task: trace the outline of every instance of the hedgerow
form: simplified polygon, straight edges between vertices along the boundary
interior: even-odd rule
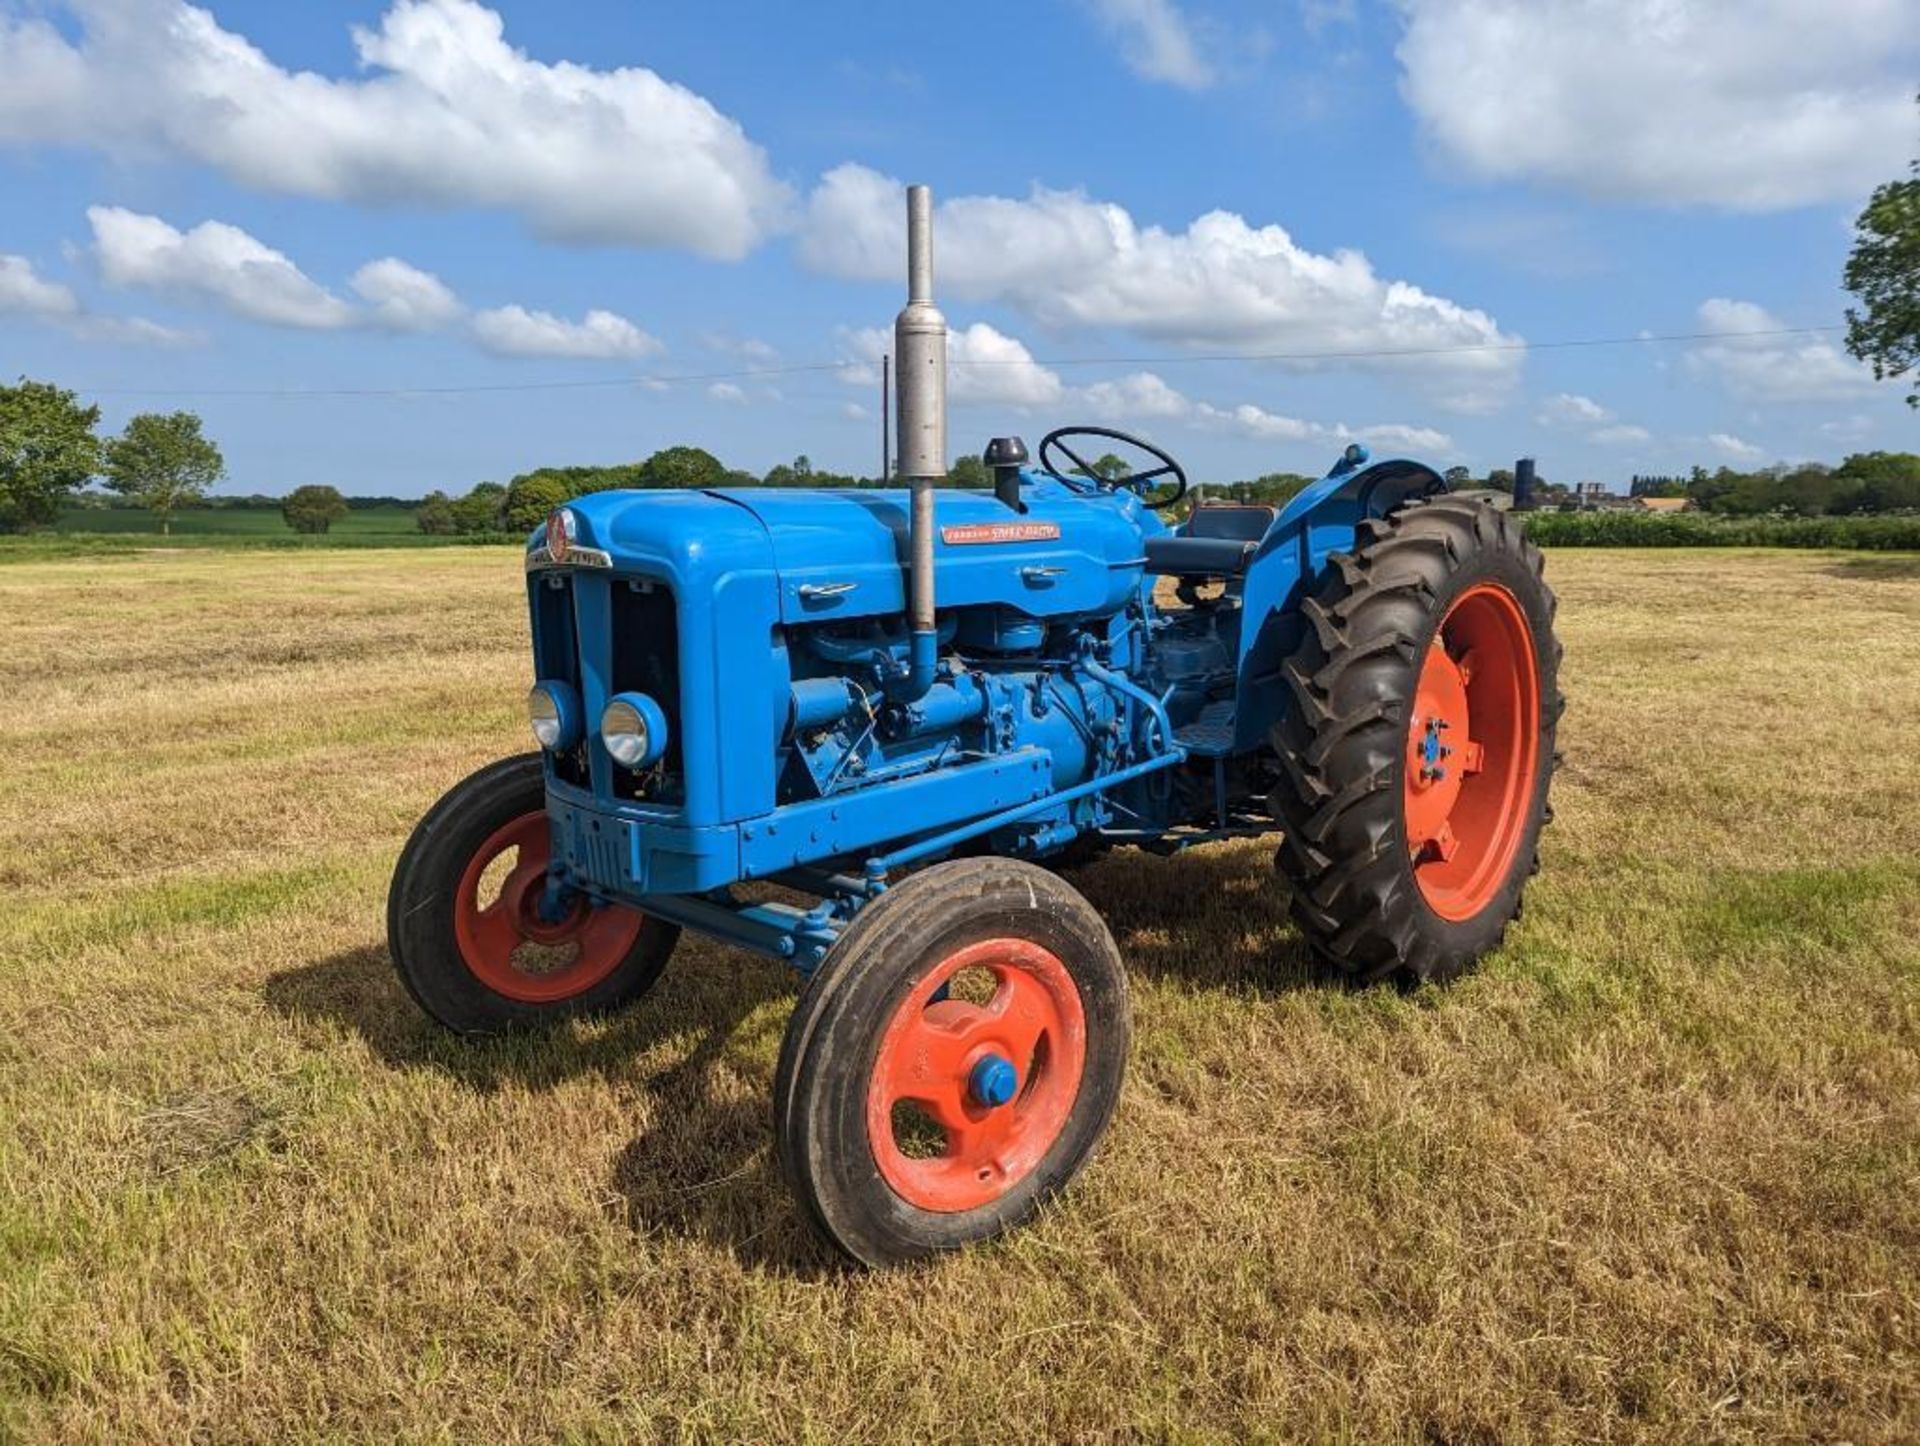
[[[1525,516],[1527,534],[1542,547],[1765,547],[1891,551],[1920,549],[1920,514],[1794,518],[1773,516],[1735,518],[1698,514],[1663,515],[1628,512],[1538,512]]]

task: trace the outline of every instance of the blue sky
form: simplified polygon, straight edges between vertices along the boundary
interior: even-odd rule
[[[1322,467],[1348,439],[1484,469],[1532,452],[1556,481],[1920,446],[1920,419],[1838,348],[1841,315],[1840,270],[1860,201],[1920,150],[1920,4],[1888,0],[1051,0],[969,6],[538,4],[437,0],[300,5],[166,0],[0,0],[0,371],[55,380],[101,402],[109,428],[140,409],[197,409],[228,454],[231,490],[278,492],[309,481],[411,496],[552,463],[624,461],[687,440],[755,472],[800,452],[837,469],[873,471],[879,452],[875,359],[901,297],[901,180],[936,188],[939,297],[954,328],[953,448],[1093,420],[1149,433],[1211,479]],[[1605,347],[1564,343],[1701,332],[1709,338]]]

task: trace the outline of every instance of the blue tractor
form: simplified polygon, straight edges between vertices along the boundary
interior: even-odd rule
[[[1329,473],[1283,506],[1202,503],[1171,527],[1188,482],[1172,456],[1139,438],[1091,426],[1051,432],[1031,459],[1017,437],[987,447],[992,491],[943,490],[945,325],[930,300],[930,205],[919,186],[909,191],[910,299],[898,322],[900,490],[705,490],[599,493],[557,510],[530,540],[525,563],[536,678],[528,704],[537,751],[494,764],[457,785],[421,821],[398,863],[389,901],[390,952],[412,997],[451,1030],[485,1035],[633,1002],[655,984],[685,929],[788,961],[805,980],[778,1062],[773,1116],[778,1153],[795,1194],[824,1236],[860,1262],[887,1265],[990,1237],[1023,1220],[1085,1165],[1117,1105],[1129,1042],[1128,989],[1114,938],[1061,868],[1114,844],[1161,852],[1278,831],[1277,870],[1301,934],[1332,967],[1357,980],[1447,981],[1499,943],[1537,860],[1561,706],[1553,603],[1538,553],[1504,511],[1453,493],[1433,467],[1348,448]],[[1087,458],[1117,445],[1148,461],[1129,477],[1102,477]]]

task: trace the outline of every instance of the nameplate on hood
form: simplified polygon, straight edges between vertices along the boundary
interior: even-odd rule
[[[941,539],[948,546],[983,544],[1018,543],[1057,540],[1061,534],[1059,524],[1050,522],[1001,522],[993,523],[942,526]]]

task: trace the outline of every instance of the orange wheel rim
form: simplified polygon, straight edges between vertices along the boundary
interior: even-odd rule
[[[1531,627],[1515,594],[1495,583],[1479,583],[1458,596],[1443,617],[1420,671],[1407,736],[1403,793],[1407,843],[1415,879],[1428,906],[1443,918],[1459,922],[1476,916],[1497,898],[1507,883],[1530,818],[1539,754],[1540,691]]]
[[[1000,1198],[1037,1167],[1067,1125],[1086,1061],[1086,1020],[1078,989],[1064,964],[1052,952],[1028,940],[1001,937],[966,946],[941,961],[896,1009],[881,1038],[869,1082],[867,1105],[868,1136],[880,1175],[902,1200],[925,1211],[956,1212],[978,1208]],[[991,978],[991,995],[978,1003],[953,996],[951,987],[965,970]],[[920,1127],[917,1154],[902,1137],[901,1108]]]
[[[540,917],[550,851],[549,825],[545,811],[532,811],[504,825],[487,838],[470,859],[456,888],[454,934],[464,963],[479,982],[497,994],[524,1003],[554,1003],[584,994],[608,978],[631,952],[644,923],[644,914],[621,906],[596,907],[577,897],[564,917],[553,923]],[[511,851],[517,856],[493,897],[483,904],[479,893],[490,866]]]

